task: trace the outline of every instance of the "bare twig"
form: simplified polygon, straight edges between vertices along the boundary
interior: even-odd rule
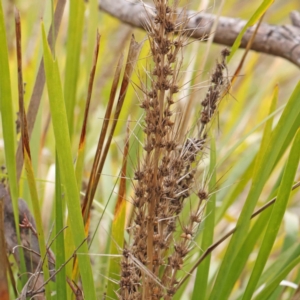
[[[49,279],[44,282],[40,287],[36,289],[36,291],[40,291],[48,282],[54,278],[56,274],[60,272],[62,268],[66,266],[67,262],[68,263],[75,257],[76,253],[80,248],[87,240],[87,238],[85,238],[78,246],[74,251],[72,255],[67,259],[65,263],[60,266],[49,278]],[[61,231],[58,233],[59,234]]]
[[[279,26],[262,23],[251,46],[251,50],[285,58],[300,68],[300,13],[295,11],[291,15],[292,25],[283,25]],[[144,29],[145,21],[146,16],[153,14],[154,8],[149,5],[143,4],[140,2],[133,2],[126,0],[117,0],[113,1],[107,0],[100,0],[99,5],[100,9],[126,23],[136,27]],[[220,17],[214,37],[214,43],[231,46],[242,29],[245,25],[247,21],[234,18],[224,17]],[[202,12],[198,12],[190,10],[187,13],[189,21],[185,29],[191,30],[191,37],[198,39],[203,39],[203,37],[207,37],[210,31],[216,17],[215,15]],[[242,40],[240,47],[245,49],[255,29],[255,25],[247,30]],[[144,12],[147,7],[148,13]]]

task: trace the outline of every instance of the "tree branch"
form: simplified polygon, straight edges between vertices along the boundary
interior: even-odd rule
[[[255,51],[285,58],[300,68],[300,12],[293,11],[290,16],[292,25],[271,25],[262,23],[257,33],[250,48]],[[135,3],[125,0],[99,0],[99,8],[103,11],[117,18],[123,22],[138,28],[145,29],[149,16],[152,16],[154,8],[151,6],[141,2]],[[218,23],[214,38],[214,43],[231,46],[246,23],[244,20],[226,17],[220,17]],[[188,9],[187,14],[189,22],[185,28],[191,32],[191,37],[201,40],[206,39],[217,16],[211,14],[189,10]],[[255,25],[247,30],[242,40],[240,48],[245,48],[255,29]]]

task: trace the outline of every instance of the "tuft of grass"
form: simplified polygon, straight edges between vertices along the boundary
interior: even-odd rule
[[[5,27],[4,18],[7,13],[0,10],[0,62],[0,102],[5,159],[16,224],[20,224],[17,201],[19,195],[31,202],[37,225],[35,229],[39,237],[41,260],[32,277],[43,275],[46,299],[73,299],[246,299],[297,299],[300,291],[285,286],[287,281],[298,283],[300,278],[299,263],[300,251],[295,209],[299,188],[299,167],[300,86],[292,72],[281,60],[266,58],[247,51],[240,55],[238,45],[246,29],[263,18],[280,19],[283,8],[281,2],[271,6],[273,0],[255,1],[258,8],[250,17],[247,4],[234,0],[229,4],[224,1],[224,10],[250,19],[230,51],[212,46],[204,53],[201,42],[194,52],[190,50],[189,32],[182,30],[187,18],[178,1],[154,1],[155,10],[145,4],[144,26],[147,31],[147,43],[142,32],[136,32],[129,42],[127,60],[123,54],[128,38],[133,33],[126,26],[97,11],[97,1],[70,3],[69,20],[62,17],[65,4],[63,0],[57,3],[54,16],[55,30],[50,30],[48,43],[44,32],[30,30],[37,12],[25,10],[20,2],[19,9],[24,19],[23,50],[18,46],[18,61],[7,49],[5,33],[12,35]],[[21,130],[19,154],[14,158],[17,141],[14,120],[18,90]],[[40,60],[38,56],[40,39],[43,47],[47,92],[42,95],[44,85],[43,64],[39,67],[36,80],[33,75]],[[56,255],[56,275],[47,266],[46,252],[51,253],[50,246]],[[18,284],[23,296],[32,296],[34,292],[28,289],[30,282],[22,276],[23,282]],[[9,264],[9,284],[15,289],[18,269]],[[39,107],[39,128],[29,142]],[[20,149],[24,151],[25,171],[19,183],[23,161],[20,157]],[[50,223],[41,217],[40,206],[49,214]],[[0,240],[5,228],[0,221]],[[25,253],[30,252],[34,245],[26,245]],[[97,33],[95,49],[93,45],[98,26],[101,37]],[[29,83],[25,90],[21,76]],[[186,65],[196,55],[195,64]],[[57,38],[56,48],[50,41]],[[56,165],[55,176],[50,170]],[[45,14],[49,17],[49,8],[48,4]],[[215,7],[221,15],[222,7]],[[40,2],[32,0],[39,8]],[[78,149],[75,156],[71,149]],[[50,282],[55,276],[56,284]],[[47,235],[50,242],[45,245]],[[298,3],[292,0],[290,6]]]

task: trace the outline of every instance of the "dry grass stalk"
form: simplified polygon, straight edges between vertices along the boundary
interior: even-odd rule
[[[201,157],[207,137],[208,126],[216,110],[223,93],[227,88],[227,82],[222,73],[226,69],[225,58],[229,54],[228,50],[223,50],[221,63],[217,63],[216,69],[212,75],[210,87],[205,98],[202,102],[202,110],[199,122],[198,138],[188,138],[181,144],[178,132],[174,125],[176,120],[171,105],[175,103],[175,95],[179,90],[178,76],[182,63],[182,49],[188,34],[179,28],[187,20],[183,20],[184,12],[180,14],[180,24],[178,19],[177,0],[171,4],[167,1],[160,1],[154,0],[155,8],[155,17],[150,16],[147,25],[148,34],[153,62],[153,67],[149,73],[152,82],[148,85],[141,83],[141,89],[143,93],[143,99],[140,106],[145,112],[144,122],[145,142],[144,148],[145,154],[135,173],[135,193],[133,200],[135,217],[130,232],[133,242],[123,251],[122,270],[119,295],[120,299],[171,299],[175,292],[178,281],[177,276],[183,265],[184,259],[190,251],[193,238],[202,219],[203,208],[209,197],[208,192],[202,189],[198,192],[199,201],[195,210],[191,212],[189,222],[181,226],[182,232],[177,241],[174,235],[185,200],[189,197],[194,184],[194,178],[197,164]]]
[[[114,113],[113,121],[109,132],[108,127],[112,111],[113,105],[117,91],[123,59],[123,53],[121,56],[118,63],[112,87],[108,105],[106,111],[104,120],[99,139],[95,158],[93,164],[91,175],[89,181],[87,190],[82,209],[85,223],[88,217],[91,206],[102,171],[109,149],[113,136],[123,105],[132,74],[143,43],[136,43],[134,36],[132,36],[127,59],[124,73]],[[107,138],[106,142],[104,144],[105,138]]]

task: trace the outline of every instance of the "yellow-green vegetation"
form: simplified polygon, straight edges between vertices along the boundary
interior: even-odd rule
[[[1,177],[10,193],[14,217],[9,220],[4,208],[4,219],[0,217],[0,241],[6,239],[6,247],[0,242],[0,256],[14,252],[5,265],[8,285],[1,277],[6,273],[0,271],[0,298],[69,299],[196,299],[222,300],[231,299],[298,299],[300,294],[299,198],[300,100],[299,68],[283,58],[238,49],[244,31],[263,17],[263,23],[289,24],[289,12],[299,8],[299,0],[283,1],[202,1],[200,5],[191,1],[187,8],[247,20],[246,26],[232,48],[190,39],[184,28],[186,20],[182,12],[180,24],[176,23],[177,10],[186,6],[186,2],[153,0],[154,11],[145,20],[145,31],[128,26],[100,11],[97,0],[83,1],[0,1],[0,102],[1,116],[0,145],[0,164],[4,166]],[[27,254],[34,248],[41,254],[41,262],[35,272],[29,271],[30,259],[22,252],[23,246]],[[29,222],[27,216],[19,214],[18,197],[25,200],[35,219],[34,225]],[[5,222],[17,224],[14,244],[10,244]],[[22,37],[15,33],[15,16],[20,15]],[[56,269],[50,269],[54,259]],[[31,244],[36,239],[36,248]]]

